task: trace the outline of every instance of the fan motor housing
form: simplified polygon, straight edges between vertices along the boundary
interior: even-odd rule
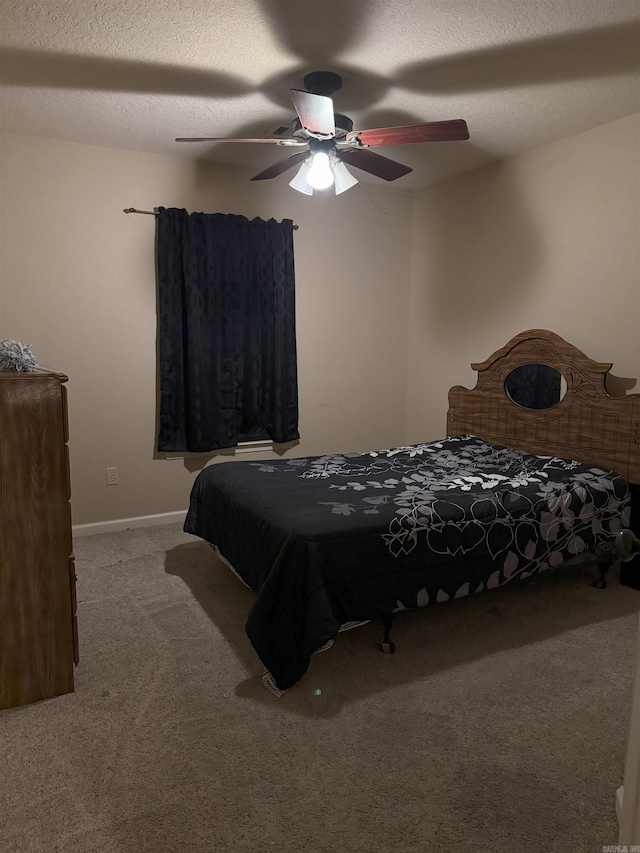
[[[353,128],[353,121],[348,117],[342,114],[334,113],[335,133],[335,139],[343,139]],[[308,138],[307,132],[302,129],[300,120],[296,118],[289,127],[280,127],[273,133],[276,135],[281,135],[298,137],[304,139]]]
[[[337,138],[343,137],[349,132],[353,130],[353,121],[348,117],[342,114],[338,114],[334,114],[336,134],[335,134]]]

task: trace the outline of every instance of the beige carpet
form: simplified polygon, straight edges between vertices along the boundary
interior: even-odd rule
[[[589,570],[568,570],[503,590],[401,614],[394,627],[397,655],[387,657],[377,650],[382,628],[371,624],[341,635],[330,651],[315,656],[305,679],[278,700],[261,685],[262,667],[243,631],[253,597],[203,543],[172,525],[79,539],[76,543],[81,655],[74,694],[0,713],[0,849],[5,853],[174,853],[260,853],[264,851],[397,853],[545,853],[587,853],[617,842],[615,791],[623,779],[640,592],[613,583],[604,591],[593,590]]]

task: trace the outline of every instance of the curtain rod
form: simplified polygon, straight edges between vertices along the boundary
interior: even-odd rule
[[[141,210],[131,207],[123,209],[123,213],[127,213],[146,214],[155,216],[159,214],[157,210]],[[294,230],[298,230],[298,225],[294,224],[293,227]]]

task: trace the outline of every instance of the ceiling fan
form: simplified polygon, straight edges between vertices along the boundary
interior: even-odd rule
[[[292,188],[311,196],[316,189],[327,189],[333,185],[337,195],[359,183],[348,170],[346,164],[388,181],[393,181],[411,172],[411,168],[374,152],[369,148],[399,144],[464,140],[470,138],[465,120],[448,120],[411,125],[359,130],[354,130],[352,121],[346,116],[334,112],[332,94],[342,87],[342,78],[336,72],[318,71],[307,74],[304,78],[305,91],[294,89],[288,90],[298,117],[287,127],[278,127],[273,138],[221,138],[217,137],[177,138],[177,142],[236,142],[273,144],[300,149],[251,178],[254,181],[274,178],[301,163],[299,171],[289,184]]]

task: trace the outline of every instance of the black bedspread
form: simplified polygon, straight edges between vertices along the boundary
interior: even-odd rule
[[[377,452],[258,462],[229,462],[206,467],[195,481],[184,529],[214,544],[257,595],[247,622],[247,635],[280,689],[291,687],[306,671],[312,653],[336,635],[344,622],[377,618],[396,610],[467,595],[561,564],[629,523],[629,485],[621,476],[572,461],[529,455],[467,436]]]

